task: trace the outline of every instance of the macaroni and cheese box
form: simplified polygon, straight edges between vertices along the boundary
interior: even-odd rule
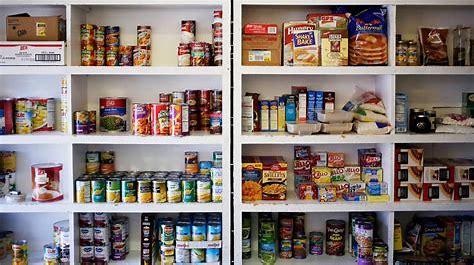
[[[288,165],[281,156],[261,156],[260,160],[262,164],[262,200],[286,200],[287,188],[288,169]]]
[[[242,200],[245,202],[253,201],[262,200],[262,175],[263,165],[259,158],[260,157],[248,156],[242,156]]]

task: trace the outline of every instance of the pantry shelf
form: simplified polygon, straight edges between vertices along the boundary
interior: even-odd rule
[[[223,208],[223,203],[162,203],[158,204],[152,203],[143,204],[137,203],[118,203],[114,204],[110,203],[90,203],[84,204],[74,203],[72,206],[75,212],[100,212],[123,213],[139,213],[143,212],[156,213],[160,213],[167,212],[165,213],[198,212],[222,212]]]
[[[94,0],[82,0],[84,1],[76,0],[65,0],[61,1],[51,0],[19,0],[14,3],[16,5],[63,5],[67,4],[76,5],[123,5],[182,5],[216,5],[221,4],[226,2],[223,0],[139,0],[135,1],[127,0],[102,0],[98,1]]]
[[[390,135],[394,143],[474,143],[474,134],[450,134],[440,133],[424,134],[408,133],[406,134],[394,134]]]
[[[335,1],[327,0],[322,1],[318,1],[317,4],[320,5],[443,5],[447,4],[446,1],[438,0],[364,0],[360,1],[354,0],[339,0]],[[243,5],[315,5],[316,3],[311,0],[298,0],[294,1],[290,0],[244,0],[240,1]],[[470,0],[452,0],[454,1],[449,1],[449,5],[471,5],[474,3]]]
[[[27,212],[31,213],[48,212],[53,213],[51,212],[63,213],[68,211],[72,211],[71,203],[66,202],[65,200],[58,202],[43,203],[37,202],[32,202],[30,197],[26,199],[27,201],[19,203],[6,203],[5,198],[0,199],[0,212],[4,213],[15,212]]]
[[[415,212],[422,211],[474,211],[474,202],[469,200],[465,201],[460,201],[438,202],[397,202],[393,203],[393,207],[394,211],[411,211]]]
[[[319,74],[323,75],[374,75],[393,74],[393,67],[387,66],[377,66],[369,67],[371,66],[363,67],[359,66],[355,67],[354,66],[338,67],[299,67],[277,66],[240,66],[240,71],[242,75],[315,75]]]
[[[131,250],[128,255],[127,255],[125,260],[121,260],[113,261],[115,260],[110,260],[108,264],[114,264],[127,265],[131,265],[140,264],[140,251],[136,250]]]
[[[341,256],[329,256],[324,254],[320,256],[316,255],[309,255],[309,253],[305,259],[281,259],[277,258],[275,265],[287,265],[316,264],[331,265],[335,264],[342,265],[354,265],[354,259],[348,254]],[[255,250],[252,254],[252,258],[248,260],[243,260],[243,265],[253,265],[262,264],[259,259]]]
[[[400,75],[458,75],[470,75],[474,74],[474,66],[465,66],[461,67],[451,66],[395,66],[394,69],[394,73]]]
[[[67,74],[68,72],[68,67],[66,66],[1,66],[0,69],[0,75],[56,75]]]
[[[141,136],[131,135],[129,132],[112,134],[108,133],[99,133],[87,135],[76,135],[72,136],[72,143],[77,144],[147,144],[176,144],[180,145],[193,144],[223,144],[226,138],[222,135],[212,135],[206,132],[200,131],[191,133],[193,135],[180,137],[164,136]]]
[[[52,132],[36,132],[32,134],[18,134],[4,135],[0,136],[0,144],[62,144],[70,142],[70,135],[57,131]]]
[[[393,140],[392,135],[369,135],[347,134],[341,134],[335,135],[325,134],[302,136],[294,135],[284,132],[255,132],[251,133],[242,133],[241,138],[241,143],[244,144],[303,144],[326,143],[326,144],[333,143],[391,143]]]
[[[222,67],[106,67],[100,66],[96,67],[92,66],[71,66],[67,68],[72,75],[221,75],[225,73],[225,69]]]

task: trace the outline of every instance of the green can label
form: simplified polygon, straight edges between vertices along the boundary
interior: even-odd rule
[[[105,202],[106,200],[106,186],[105,179],[94,179],[91,181],[92,191],[92,202],[96,203]]]
[[[129,203],[135,203],[137,200],[137,196],[136,181],[132,179],[125,179],[127,180],[122,180],[121,185],[121,190],[122,202]]]
[[[196,200],[196,180],[194,179],[191,179],[187,180],[182,180],[182,198],[183,202],[195,202]]]

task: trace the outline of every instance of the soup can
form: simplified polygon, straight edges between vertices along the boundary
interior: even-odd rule
[[[97,125],[96,127],[97,121],[96,123],[97,118],[96,115],[97,117],[96,111],[89,111],[89,124],[88,122],[89,132],[91,133],[95,133],[97,129]]]
[[[171,203],[175,203],[180,202],[182,201],[182,197],[181,184],[179,177],[169,177],[167,180],[167,201]]]
[[[345,221],[341,220],[336,220],[332,219],[326,221],[326,254],[332,256],[343,256],[345,253]]]
[[[120,27],[118,26],[105,26],[104,30],[105,32],[105,45],[111,47],[111,46],[116,47],[118,47],[120,44]]]
[[[61,184],[60,186],[61,172],[64,166],[60,163],[44,163],[42,164],[35,164],[31,166],[32,181],[33,185],[32,199],[33,201],[46,202],[62,200],[64,195],[61,192]]]
[[[86,174],[96,174],[100,173],[100,152],[94,151],[87,151],[86,154]]]
[[[206,66],[206,53],[205,55],[206,49],[206,43],[200,42],[193,42],[190,44],[191,50],[191,66]]]
[[[147,48],[151,49],[151,37],[152,31],[151,26],[138,25],[137,28],[137,45],[140,46],[149,47]]]
[[[136,179],[132,178],[123,178],[121,181],[121,192],[122,202],[127,203],[135,203],[137,200],[137,183]]]
[[[114,178],[108,178],[106,181],[106,201],[109,203],[117,203],[121,202],[121,179],[116,177],[112,177]]]
[[[79,203],[90,203],[91,201],[91,182],[90,178],[86,177],[81,177],[77,179],[76,179],[75,183],[76,197],[76,202]]]
[[[137,179],[137,193],[138,191],[137,197],[137,201],[140,203],[151,203],[152,201],[152,182],[150,178],[147,178],[141,177]]]
[[[309,253],[313,255],[323,255],[323,247],[324,237],[322,232],[310,232],[309,237]]]
[[[179,43],[177,51],[178,55],[178,66],[191,66],[191,54],[190,45],[186,43]]]
[[[185,153],[185,173],[188,174],[198,174],[199,172],[199,161],[198,157],[199,153],[197,152],[192,151],[188,151],[186,152]]]
[[[170,135],[169,104],[167,103],[154,103],[151,107],[151,120],[152,134],[155,135]]]
[[[167,201],[166,181],[166,179],[162,177],[153,177],[152,180],[152,190],[153,194],[152,195],[154,204],[155,203],[163,203]]]
[[[175,136],[181,136],[182,134],[182,105],[178,104],[170,104],[169,107],[170,130],[170,135]]]
[[[182,20],[181,23],[181,43],[187,44],[191,43],[195,41],[196,29],[196,22],[193,20]]]
[[[133,103],[132,106],[132,133],[135,135],[140,135],[144,136],[147,135],[151,135],[151,104]]]
[[[33,132],[33,103],[30,99],[26,99],[22,98],[21,99],[17,99],[15,105],[15,128],[16,134],[29,134]]]
[[[92,178],[91,181],[91,201],[94,203],[99,203],[106,202],[106,182],[105,178]]]

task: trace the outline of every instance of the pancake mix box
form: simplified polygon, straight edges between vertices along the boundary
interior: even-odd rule
[[[454,184],[443,183],[443,184],[437,183],[439,184],[424,183],[423,186],[423,201],[449,201],[453,199],[453,196]]]
[[[307,31],[312,31],[316,30],[316,23],[311,23],[307,21],[296,21],[292,22],[285,22],[283,25],[283,34],[282,38],[283,42],[283,66],[293,66],[294,62],[294,44],[293,37],[295,33]]]

